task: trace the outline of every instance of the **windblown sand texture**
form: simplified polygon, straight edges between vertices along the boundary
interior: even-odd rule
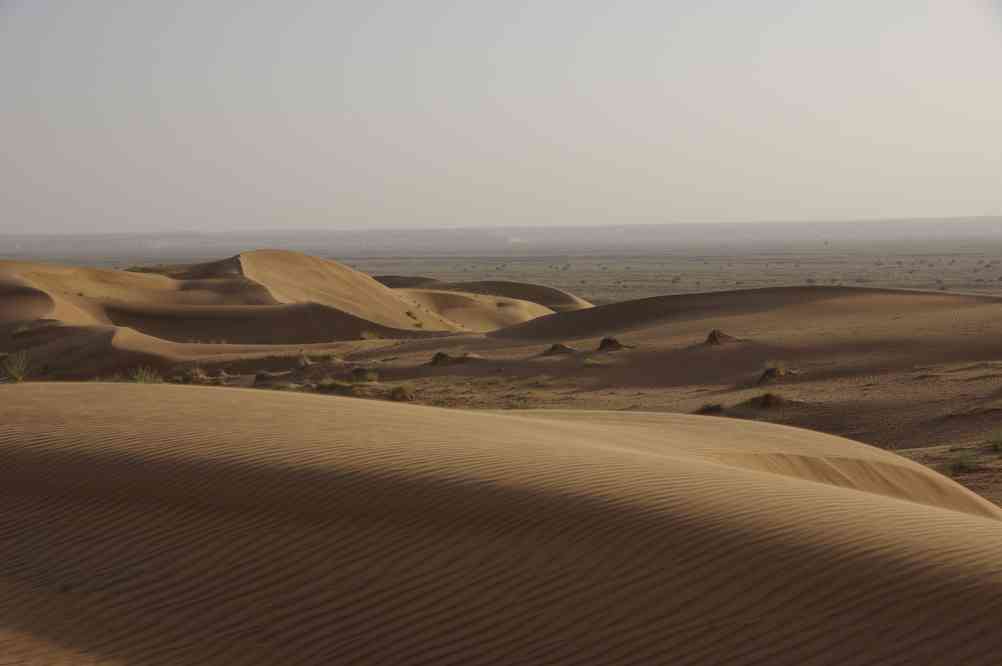
[[[602,412],[476,413],[344,398],[200,387],[47,383],[0,387],[0,660],[4,663],[273,664],[998,664],[1002,641],[997,619],[1002,601],[1002,511],[922,465],[846,439],[775,425],[706,417]]]

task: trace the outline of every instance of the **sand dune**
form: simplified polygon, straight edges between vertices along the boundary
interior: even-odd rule
[[[434,289],[401,289],[397,292],[405,295],[407,299],[458,324],[471,331],[480,332],[487,332],[529,321],[535,318],[554,313],[551,309],[530,301],[503,297]]]
[[[571,311],[593,307],[591,303],[571,293],[552,287],[528,283],[496,280],[492,281],[447,282],[425,277],[397,276],[375,276],[376,280],[389,287],[397,289],[407,289],[422,288],[443,291],[454,291],[515,299],[536,303],[556,312]]]
[[[1002,301],[992,297],[900,290],[818,286],[814,287],[782,287],[664,296],[626,301],[574,311],[557,313],[494,332],[495,337],[544,340],[555,339],[578,339],[631,330],[669,323],[757,313],[823,303],[827,314],[837,313],[840,307],[858,311],[867,308],[883,312],[937,307],[950,308],[971,304]]]
[[[995,617],[1002,601],[1002,514],[997,508],[922,466],[849,440],[772,425],[690,416],[597,412],[471,413],[360,400],[227,389],[91,384],[0,385],[0,620],[0,656],[13,663],[271,664],[278,663],[462,664],[484,663],[857,664],[995,664],[1002,644]]]
[[[28,322],[44,317],[72,326],[124,326],[168,341],[221,340],[243,344],[298,344],[355,339],[364,334],[389,338],[422,337],[431,332],[488,331],[553,312],[544,306],[501,295],[493,299],[480,296],[390,289],[368,276],[336,262],[287,251],[260,250],[216,262],[145,270],[141,272],[90,269],[18,262],[0,262],[0,322]]]
[[[365,338],[420,338],[451,333],[492,330],[553,312],[541,305],[509,298],[456,293],[391,290],[368,276],[335,262],[291,252],[255,251],[209,263],[128,271],[104,270],[19,262],[0,262],[0,339],[5,331],[24,333],[14,344],[0,342],[0,352],[28,347],[53,360],[45,365],[49,374],[82,377],[88,373],[118,369],[136,361],[171,363],[192,358],[192,350],[179,350],[178,343],[293,346]],[[128,351],[111,342],[125,337],[131,342]],[[114,328],[135,331],[143,336],[122,336]]]

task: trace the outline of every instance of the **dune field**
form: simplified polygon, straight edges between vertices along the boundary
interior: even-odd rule
[[[0,522],[0,664],[352,663],[356,664],[997,664],[1002,642],[993,617],[1002,600],[1002,439],[996,430],[1002,410],[1002,299],[989,295],[812,285],[665,295],[596,305],[568,291],[514,280],[445,281],[394,275],[372,277],[334,261],[267,249],[202,264],[116,270],[2,261],[0,267]]]

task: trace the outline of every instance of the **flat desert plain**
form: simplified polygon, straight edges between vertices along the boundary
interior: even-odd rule
[[[117,270],[20,261],[0,262],[0,351],[7,380],[0,388],[0,655],[2,663],[135,664],[273,663],[376,664],[998,664],[1002,658],[997,616],[1002,603],[1002,437],[996,433],[1002,411],[1002,300],[985,281],[1001,267],[985,257],[954,268],[957,283],[888,285],[819,277],[731,285],[685,277],[611,297],[629,261],[594,288],[575,289],[568,262],[545,264],[552,278],[495,271],[406,271],[384,259],[346,264],[288,251],[263,250],[210,262]]]

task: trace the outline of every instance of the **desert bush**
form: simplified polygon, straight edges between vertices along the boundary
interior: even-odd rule
[[[771,382],[787,376],[789,374],[789,370],[784,362],[775,360],[770,360],[765,363],[762,373],[757,383],[762,384]]]
[[[9,354],[2,359],[2,368],[6,377],[11,381],[17,383],[23,382],[28,376],[30,371],[30,357],[26,351],[20,351]]]
[[[982,466],[969,456],[964,456],[952,461],[948,466],[948,470],[950,474],[955,476],[975,472],[981,470]]]
[[[714,415],[723,413],[724,409],[723,405],[718,403],[708,403],[701,406],[695,413],[701,415]]]
[[[354,368],[351,373],[352,381],[356,383],[366,383],[377,382],[379,378],[378,372],[376,370],[369,368]]]
[[[356,395],[356,388],[353,384],[328,377],[323,378],[315,384],[315,390],[326,393],[332,393],[340,395]]]
[[[619,340],[613,337],[605,337],[600,342],[597,350],[600,352],[617,351],[626,348]]]
[[[209,376],[199,365],[195,365],[183,372],[182,379],[185,383],[198,384],[204,384],[209,382]]]
[[[157,370],[148,366],[140,366],[131,372],[129,376],[132,382],[144,384],[157,384],[163,382],[163,378]]]
[[[415,400],[415,394],[413,389],[408,386],[397,386],[392,389],[389,395],[390,400],[407,402]]]
[[[789,401],[777,394],[769,392],[752,398],[742,403],[741,406],[759,409],[770,409],[779,408],[787,405]]]
[[[988,448],[992,451],[996,453],[1002,453],[1002,430],[994,434],[988,441]]]

